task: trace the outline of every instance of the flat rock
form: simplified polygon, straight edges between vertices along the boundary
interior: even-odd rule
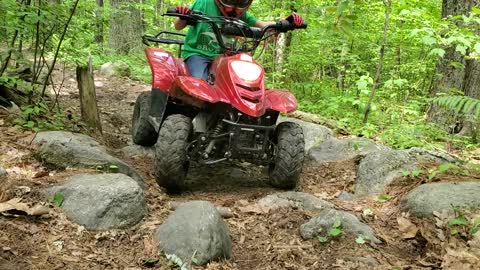
[[[362,138],[350,138],[341,140],[331,137],[325,141],[321,144],[310,149],[308,153],[309,160],[315,163],[320,163],[337,162],[346,161],[354,159],[358,157],[364,156],[372,152],[387,149],[385,146],[379,145],[368,139]]]
[[[93,168],[100,166],[108,168],[112,165],[118,166],[118,172],[125,174],[131,177],[142,185],[143,179],[135,170],[125,163],[117,158],[107,153],[107,149],[92,138],[82,134],[60,131],[49,131],[37,133],[33,143],[39,146],[35,156],[44,164],[58,168],[74,167]]]
[[[287,121],[296,123],[302,126],[304,132],[305,144],[305,148],[306,152],[311,148],[317,145],[319,145],[326,140],[331,137],[333,133],[331,129],[321,125],[308,122],[293,118],[285,117],[280,117],[278,122],[283,122]]]
[[[437,153],[419,148],[414,148],[406,150],[393,150],[389,148],[383,148],[376,151],[369,152],[360,162],[357,173],[357,178],[355,186],[355,194],[360,196],[371,195],[377,195],[383,193],[385,188],[395,180],[401,177],[403,171],[413,171],[418,169],[419,165],[426,162],[440,164],[447,162],[455,162],[455,159],[447,155]]]
[[[63,202],[61,206],[68,218],[75,223],[82,225],[91,230],[103,230],[127,228],[140,222],[146,213],[146,205],[143,191],[136,181],[129,177],[123,174],[95,174],[91,175],[86,174],[69,177],[63,185],[51,187],[46,191],[51,199],[57,192],[63,194]]]
[[[402,203],[406,210],[418,217],[432,217],[434,211],[439,212],[443,210],[453,210],[454,207],[463,208],[480,208],[480,182],[460,182],[458,183],[430,183],[422,185],[412,190],[404,199]]]
[[[338,195],[338,199],[344,201],[352,201],[358,199],[358,197],[357,196],[353,194],[348,192],[343,191]]]
[[[310,194],[299,192],[288,191],[288,192],[280,193],[269,195],[259,200],[257,203],[260,207],[268,209],[289,208],[296,208],[301,209],[306,211],[315,212],[321,211],[325,209],[334,207],[334,205]]]
[[[368,239],[372,243],[377,244],[382,242],[375,236],[374,231],[367,225],[359,221],[357,217],[347,212],[334,209],[330,208],[328,209],[322,210],[319,214],[306,223],[300,226],[300,233],[303,239],[310,239],[315,237],[319,235],[327,236],[329,231],[333,226],[338,218],[339,220],[340,218],[342,226],[341,229],[345,232],[354,234],[357,236],[363,236],[366,240]]]
[[[170,215],[166,221],[156,230],[154,237],[155,241],[159,244],[159,248],[166,254],[174,254],[183,260],[183,262],[189,264],[194,263],[202,266],[212,260],[230,258],[232,246],[228,228],[221,216],[213,204],[205,201],[192,201],[180,205],[174,213]],[[193,256],[196,260],[192,261]]]

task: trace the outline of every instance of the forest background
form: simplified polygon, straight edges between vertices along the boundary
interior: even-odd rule
[[[284,35],[257,50],[256,59],[265,66],[268,87],[287,89],[295,94],[300,104],[300,110],[318,114],[320,119],[334,128],[353,135],[375,138],[387,145],[400,149],[418,146],[439,150],[472,149],[477,148],[477,131],[480,112],[480,66],[478,59],[480,52],[480,10],[478,1],[430,0],[377,1],[371,0],[329,0],[275,1],[255,0],[249,11],[259,19],[276,21],[295,11],[303,16],[309,24],[308,29]],[[46,94],[47,85],[61,92],[61,82],[53,82],[51,75],[54,69],[84,66],[91,57],[96,68],[107,62],[122,62],[131,68],[130,78],[148,83],[152,79],[143,51],[142,34],[156,34],[159,30],[173,30],[173,18],[161,16],[171,6],[190,5],[192,1],[137,0],[1,0],[0,8],[0,105],[10,106],[12,100],[22,109],[22,117],[16,120],[19,127],[37,130],[68,128],[70,119],[66,118],[56,99]],[[165,45],[166,49],[176,52],[178,47]]]

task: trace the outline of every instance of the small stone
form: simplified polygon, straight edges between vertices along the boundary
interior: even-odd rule
[[[285,208],[288,207],[296,208],[312,212],[318,212],[324,209],[335,207],[330,203],[325,201],[310,194],[299,192],[292,192],[286,192],[269,195],[259,200],[257,204],[262,208],[271,209]]]
[[[63,198],[61,206],[67,216],[70,220],[91,230],[103,230],[127,228],[140,222],[146,213],[146,205],[143,191],[139,185],[131,178],[123,174],[98,174],[90,175],[86,174],[71,177],[62,185],[49,188],[47,192],[51,199],[57,194],[61,194]]]
[[[4,168],[0,166],[0,177],[4,177],[7,176],[7,172]]]
[[[362,237],[366,240],[370,240],[371,243],[377,244],[382,242],[375,236],[374,231],[367,225],[359,221],[357,217],[347,212],[333,209],[325,209],[318,214],[305,224],[301,225],[300,229],[300,233],[303,239],[310,239],[320,235],[326,236],[337,220],[340,219],[341,223],[341,229],[346,232],[354,234]]]
[[[221,216],[213,204],[203,201],[192,201],[181,205],[157,230],[154,237],[160,248],[165,254],[170,255],[174,254],[181,259],[183,263],[192,264],[203,265],[213,260],[229,258],[231,255],[232,245],[228,228]]]
[[[97,89],[99,88],[103,88],[104,87],[104,83],[99,81],[95,81],[94,84]]]
[[[111,62],[106,63],[102,65],[100,69],[100,73],[105,76],[109,77],[113,76],[118,77],[129,77],[131,73],[130,67],[127,63],[120,61],[118,61],[113,63]]]

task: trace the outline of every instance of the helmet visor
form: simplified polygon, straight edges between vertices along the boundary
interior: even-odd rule
[[[246,8],[250,5],[252,1],[250,0],[218,0],[220,1],[222,5],[229,7],[241,9],[245,9]]]

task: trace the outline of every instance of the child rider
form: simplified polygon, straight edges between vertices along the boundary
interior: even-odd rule
[[[185,39],[185,44],[182,51],[182,55],[188,68],[192,76],[198,78],[207,79],[209,67],[214,58],[219,55],[220,48],[212,30],[210,25],[205,23],[199,23],[190,27]],[[275,22],[261,21],[246,11],[254,0],[196,0],[190,8],[183,6],[176,7],[177,13],[188,15],[191,10],[198,11],[206,15],[213,16],[222,16],[238,18],[248,24],[249,26],[262,28],[276,23]],[[301,26],[304,22],[303,18],[294,12],[285,19],[296,26]],[[177,18],[174,23],[176,30],[184,29],[187,25],[187,21]]]

